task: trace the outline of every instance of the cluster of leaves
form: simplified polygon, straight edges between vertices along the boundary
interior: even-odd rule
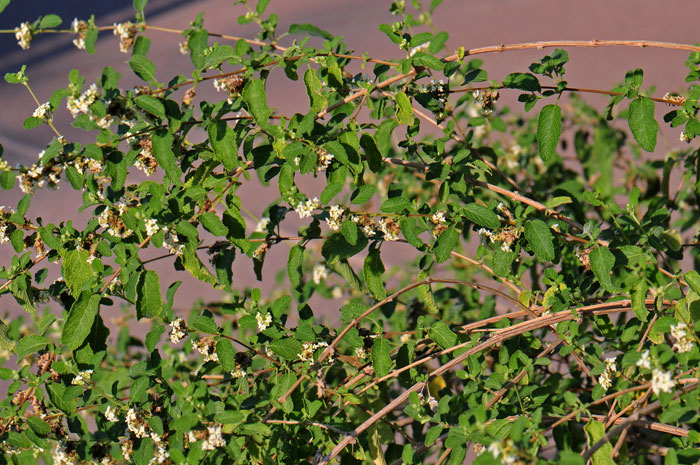
[[[676,107],[663,118],[688,142],[699,134],[700,50],[690,53],[688,89],[656,99],[642,89],[642,70],[630,71],[603,113],[588,105],[564,79],[568,53],[559,49],[523,71],[489,83],[486,69],[464,49],[443,57],[449,34],[424,32],[439,1],[390,4],[399,21],[378,26],[407,56],[397,62],[352,55],[343,39],[309,24],[293,24],[288,33],[304,35],[287,49],[277,44],[277,16],[265,14],[268,1],[238,1],[246,11],[238,21],[260,25],[258,38],[221,45],[228,37],[205,30],[203,13],[182,34],[181,49],[191,57],[193,74],[173,76],[166,84],[150,58],[144,0],[135,0],[136,23],[114,26],[131,55],[127,65],[144,84],[131,90],[119,87],[120,73],[107,65],[94,86],[77,72],[23,123],[27,129],[48,124],[56,134],[34,165],[12,168],[0,159],[0,186],[25,192],[16,208],[0,207],[0,242],[14,249],[12,263],[0,268],[2,302],[9,308],[11,296],[28,314],[0,321],[0,379],[7,381],[7,395],[0,403],[0,463],[213,463],[327,463],[339,456],[342,463],[462,463],[468,454],[479,454],[474,463],[639,463],[662,451],[668,464],[697,462],[700,456],[697,321],[700,317],[700,280],[697,270],[698,150],[689,145],[658,160],[642,155],[655,149],[659,130],[654,114],[656,100]],[[29,214],[34,190],[57,185],[63,178],[84,197],[79,210],[92,213],[83,230],[68,219],[53,225]],[[173,305],[179,284],[148,268],[154,260],[165,260],[224,294],[220,302],[199,303],[187,313]],[[269,251],[290,245],[286,270],[269,293],[237,286],[233,269],[251,263],[259,280]],[[290,116],[277,113],[267,100],[266,81],[276,71],[304,85],[310,106]],[[236,194],[242,185],[257,182],[278,187],[279,195],[257,218]],[[52,120],[64,101],[89,143],[66,140]],[[520,91],[525,113],[513,113],[496,103],[500,92]],[[197,89],[213,84],[225,97],[213,103],[197,97]],[[32,92],[26,68],[4,78]],[[33,26],[37,36],[45,27],[61,25],[49,15]],[[134,319],[151,325],[144,339],[134,332]],[[326,180],[319,192],[309,188],[311,176]],[[165,255],[144,259],[149,248],[164,249]],[[91,46],[93,50],[98,31],[90,19]],[[370,75],[352,73],[360,67],[373,66]],[[49,273],[59,270],[60,278],[48,284]],[[527,114],[545,99],[536,117]],[[558,102],[570,92],[567,110]]]

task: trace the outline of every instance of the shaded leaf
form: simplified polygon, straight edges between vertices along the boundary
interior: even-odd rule
[[[549,104],[542,108],[538,119],[537,134],[538,152],[542,160],[546,163],[548,163],[556,158],[556,150],[562,130],[561,121],[561,108],[553,104]]]

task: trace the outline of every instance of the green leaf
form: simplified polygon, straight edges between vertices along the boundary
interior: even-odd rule
[[[327,40],[332,41],[334,37],[332,34],[313,25],[309,23],[299,24],[294,23],[290,25],[289,34],[297,34],[308,35],[322,38]]]
[[[52,382],[45,385],[51,401],[53,405],[57,407],[57,408],[70,416],[76,412],[75,400],[69,396],[65,397],[67,389],[63,384]]]
[[[6,324],[0,319],[0,350],[4,350],[11,351],[15,348],[15,342],[11,340],[8,336],[8,328]]]
[[[39,29],[45,29],[54,28],[58,26],[62,23],[62,19],[57,15],[53,14],[45,15],[41,20],[39,24]]]
[[[135,97],[134,101],[137,106],[149,113],[159,118],[164,119],[166,118],[165,109],[164,105],[158,98],[148,95],[140,95]]]
[[[591,420],[583,427],[586,434],[588,446],[591,447],[605,436],[605,425],[599,421]],[[606,441],[593,455],[591,458],[593,465],[616,465],[612,457],[613,448],[610,442]]]
[[[556,150],[562,130],[561,119],[561,108],[554,104],[550,104],[543,107],[538,118],[537,134],[538,152],[541,158],[545,163],[549,163],[556,158]]]
[[[299,356],[303,349],[302,343],[294,338],[284,338],[271,342],[269,345],[270,349],[277,354],[284,358],[288,360],[298,360]]]
[[[382,277],[385,269],[381,259],[379,249],[371,249],[364,262],[363,275],[368,288],[376,300],[380,301],[386,298],[386,291]]]
[[[138,12],[143,13],[148,1],[149,0],[133,0],[133,8]]]
[[[262,127],[267,127],[269,117],[272,111],[268,106],[266,100],[265,83],[259,79],[250,79],[241,92],[242,97],[246,104],[249,111],[257,123]]]
[[[397,121],[401,124],[407,124],[409,125],[413,123],[414,117],[413,111],[410,100],[404,92],[400,92],[395,96],[396,108],[396,113]]]
[[[450,227],[442,233],[438,238],[436,242],[433,250],[435,254],[436,260],[439,264],[445,261],[449,258],[451,252],[459,244],[459,232],[454,227]]]
[[[630,103],[628,121],[629,126],[634,138],[645,151],[650,152],[654,151],[657,141],[657,135],[659,127],[654,115],[654,101],[647,97],[640,96]]]
[[[380,171],[382,167],[382,155],[373,136],[367,133],[363,133],[360,139],[360,145],[363,149],[365,151],[366,159],[368,166],[371,171],[376,173]]]
[[[216,345],[216,352],[218,356],[219,360],[222,364],[223,368],[227,373],[235,369],[235,356],[236,352],[230,340],[224,338],[220,338]]]
[[[390,353],[389,342],[381,336],[378,336],[373,343],[371,354],[374,371],[376,376],[382,377],[389,373],[392,363],[389,351]]]
[[[145,340],[145,345],[148,352],[152,352],[155,348],[159,341],[161,336],[167,330],[164,324],[156,323],[147,334]]]
[[[531,92],[539,92],[541,88],[538,78],[534,75],[530,73],[512,73],[507,75],[502,84],[508,88],[518,89]]]
[[[33,432],[37,434],[38,436],[43,437],[47,436],[52,430],[48,423],[43,420],[37,415],[32,415],[26,419],[27,423]]]
[[[632,297],[632,308],[635,315],[640,321],[645,322],[647,321],[649,312],[646,307],[645,300],[648,288],[644,279],[640,279],[635,286],[633,290]]]
[[[411,204],[410,200],[403,196],[398,196],[386,200],[382,203],[380,208],[382,212],[391,213],[403,213],[406,211],[411,209]]]
[[[62,270],[62,275],[71,294],[76,297],[84,290],[88,288],[94,279],[92,266],[88,262],[88,251],[70,250],[65,255],[63,259]]]
[[[181,179],[182,172],[175,159],[175,155],[172,149],[174,138],[173,134],[164,129],[160,129],[152,134],[152,146],[154,155],[159,165],[164,169],[169,180],[174,184],[178,186],[182,185]]]
[[[524,233],[530,248],[541,262],[553,261],[555,257],[555,253],[552,236],[549,227],[542,220],[534,219],[526,223]]]
[[[131,68],[136,75],[146,82],[151,81],[154,77],[156,69],[152,61],[145,56],[140,54],[137,54],[132,56],[128,63]]]
[[[6,7],[10,4],[10,0],[0,0],[0,13],[2,13]]]
[[[700,296],[700,275],[696,270],[692,270],[685,273],[684,279],[692,290]]]
[[[88,336],[93,325],[94,320],[99,310],[100,296],[89,291],[84,291],[72,305],[65,323],[61,337],[61,342],[73,351],[78,348]]]
[[[591,269],[598,280],[603,287],[610,292],[616,293],[621,291],[612,282],[610,274],[615,263],[615,258],[608,248],[600,246],[595,248],[591,251],[589,256]]]
[[[452,347],[458,343],[458,335],[452,331],[447,324],[440,320],[438,320],[430,328],[428,336],[442,348],[445,349]]]
[[[24,120],[22,124],[23,128],[28,130],[31,129],[35,128],[42,125],[43,124],[43,120],[37,117],[31,116]]]
[[[349,243],[341,233],[333,233],[324,243],[322,247],[322,254],[328,264],[332,264],[339,260],[350,258],[360,252],[367,246],[368,240],[364,235],[359,235],[355,244]]]
[[[214,212],[204,212],[199,218],[201,223],[207,231],[216,236],[226,236],[228,232],[228,229]]]
[[[189,327],[198,331],[211,334],[215,334],[219,333],[219,329],[216,323],[207,311],[205,314],[199,315],[193,318],[189,324]]]
[[[341,224],[341,228],[340,232],[349,244],[354,245],[357,243],[357,239],[359,236],[359,229],[358,225],[349,219],[348,219]]]
[[[491,229],[496,229],[500,227],[500,222],[496,213],[485,207],[476,203],[470,203],[465,205],[462,212],[467,219],[478,225]]]
[[[182,256],[184,267],[192,276],[201,281],[208,283],[213,286],[216,286],[217,280],[215,276],[206,268],[197,255],[196,250],[196,246],[192,246],[193,242],[189,242]]]
[[[304,73],[303,79],[310,102],[310,107],[313,112],[317,113],[323,110],[327,104],[327,100],[323,94],[321,81],[318,78],[314,69],[310,68]]]
[[[160,289],[159,276],[155,271],[147,270],[141,274],[138,283],[137,288],[136,311],[138,319],[145,318],[154,318],[160,315],[163,307]]]
[[[291,285],[295,288],[299,287],[301,284],[303,276],[302,267],[304,248],[298,245],[294,245],[290,250],[287,265],[287,270]]]
[[[15,347],[15,354],[17,355],[17,359],[19,360],[30,354],[35,354],[39,351],[47,346],[50,342],[48,338],[38,335],[28,335],[30,336],[23,337],[18,341]]]
[[[376,187],[373,185],[365,185],[357,187],[351,196],[351,204],[362,205],[369,201],[376,191]]]

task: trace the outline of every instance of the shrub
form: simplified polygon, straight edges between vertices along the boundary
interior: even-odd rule
[[[252,41],[209,32],[200,14],[182,34],[181,50],[192,58],[192,75],[167,78],[148,57],[150,30],[158,29],[144,18],[145,0],[134,0],[135,21],[99,29],[94,20],[76,20],[64,31],[59,16],[49,15],[17,27],[16,36],[23,49],[44,32],[73,33],[75,45],[93,54],[99,31],[112,29],[142,85],[129,90],[119,87],[120,74],[107,65],[94,85],[72,70],[67,88],[57,89],[46,103],[31,91],[31,69],[5,75],[6,82],[28,89],[38,106],[24,122],[25,129],[48,125],[55,134],[34,165],[12,168],[0,160],[0,186],[25,192],[16,208],[0,208],[0,241],[15,250],[13,260],[0,270],[0,294],[11,295],[28,314],[0,324],[1,370],[8,391],[0,407],[1,463],[190,463],[389,463],[462,463],[467,455],[477,463],[641,463],[663,453],[667,464],[696,462],[700,456],[697,321],[700,316],[700,277],[697,272],[698,152],[691,144],[655,160],[645,155],[657,146],[656,103],[672,106],[664,118],[689,143],[699,134],[700,47],[644,41],[544,42],[447,51],[447,32],[425,32],[438,1],[406,11],[403,0],[390,4],[398,22],[378,26],[405,54],[402,60],[382,60],[353,54],[341,38],[307,23],[291,25],[292,46],[279,46],[276,15],[266,15],[267,0],[252,7],[242,0],[240,23],[258,23],[261,32]],[[661,46],[689,51],[687,87],[658,98],[642,87],[642,70],[631,70],[610,92],[606,109],[592,108],[565,80],[566,46]],[[89,218],[82,229],[75,222],[46,223],[29,212],[33,192],[61,184],[80,191]],[[500,82],[490,81],[475,54],[548,47],[555,51]],[[223,299],[184,309],[176,305],[179,282],[151,268],[158,259],[221,291]],[[309,105],[292,114],[279,114],[265,92],[267,79],[278,74],[305,87]],[[233,269],[251,265],[259,280],[278,271],[263,267],[268,252],[282,249],[289,258],[273,289],[240,288]],[[264,209],[242,202],[237,190],[256,181],[279,188],[279,197]],[[66,106],[89,143],[67,140],[53,116]],[[501,93],[516,93],[525,110],[511,113],[497,102]],[[199,88],[213,85],[220,93],[218,102],[197,97]],[[133,329],[134,319],[151,325],[145,337]]]

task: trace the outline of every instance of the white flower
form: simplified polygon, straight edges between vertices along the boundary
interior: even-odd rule
[[[261,332],[268,328],[270,325],[272,321],[272,317],[269,312],[267,312],[263,315],[262,313],[258,312],[256,314],[256,319],[258,327],[258,330]]]
[[[117,410],[111,406],[108,406],[104,413],[105,419],[110,422],[115,423],[119,421],[118,415],[117,414]]]
[[[501,446],[499,442],[498,441],[494,441],[488,446],[487,451],[491,453],[494,457],[494,458],[498,458],[501,454]]]
[[[98,97],[98,87],[93,83],[87,90],[78,97],[70,96],[67,99],[67,108],[71,113],[74,118],[81,113],[89,113],[89,107]]]
[[[399,232],[400,230],[398,224],[392,219],[388,219],[380,218],[378,222],[379,224],[379,228],[383,234],[383,239],[386,241],[396,241],[400,239]]]
[[[368,355],[366,350],[362,347],[356,347],[354,351],[357,358],[361,359],[365,359],[367,356]]]
[[[331,230],[336,231],[340,230],[342,222],[342,218],[344,214],[345,210],[341,206],[337,205],[331,205],[329,212],[329,217],[326,221],[328,225]]]
[[[165,444],[163,444],[159,441],[155,441],[157,445],[157,449],[154,451],[154,455],[149,462],[149,465],[164,464],[169,458],[169,453]]]
[[[241,378],[246,376],[247,374],[246,370],[243,369],[237,365],[236,364],[236,368],[230,372],[231,376],[234,378]]]
[[[270,218],[264,217],[260,219],[260,220],[257,224],[254,232],[258,232],[263,233],[267,232],[267,228],[270,222]]]
[[[158,232],[160,228],[156,220],[152,218],[145,220],[146,235],[147,234],[148,236],[152,236]]]
[[[204,362],[215,361],[215,362],[219,360],[216,352],[215,351],[215,343],[213,338],[209,337],[207,337],[197,340],[192,339],[191,343],[193,348],[201,353],[204,357]]]
[[[93,370],[83,370],[85,371],[80,371],[74,378],[72,381],[72,384],[82,386],[91,381],[91,377],[93,372]]]
[[[607,391],[612,385],[612,380],[611,380],[609,372],[606,370],[604,373],[599,376],[598,381],[600,385],[603,389]]]
[[[222,433],[222,428],[220,424],[215,426],[208,426],[207,431],[208,435],[206,439],[202,442],[201,447],[202,450],[213,450],[217,448],[224,447],[226,446],[226,442],[223,438]]]
[[[650,350],[646,350],[641,354],[641,358],[636,362],[636,366],[643,368],[650,369],[651,367]]]
[[[688,337],[687,329],[688,329],[687,325],[683,322],[679,322],[678,324],[671,326],[671,335],[676,339],[676,343],[673,344],[673,349],[681,353],[687,352],[691,351],[693,347],[693,343],[692,339]]]
[[[162,228],[166,233],[164,240],[164,246],[168,249],[170,254],[177,255],[183,255],[185,248],[184,244],[180,244],[177,234],[172,232],[169,232],[167,228]]]
[[[670,372],[665,372],[659,369],[655,368],[652,372],[652,391],[657,395],[661,392],[672,392],[675,385]]]
[[[685,338],[687,334],[686,329],[687,329],[687,325],[683,322],[679,322],[678,324],[670,326],[671,334],[675,339],[681,339]]]
[[[30,48],[30,44],[34,37],[34,33],[29,22],[23,22],[19,27],[15,28],[15,37],[19,44],[21,48],[26,50]]]
[[[616,359],[613,357],[609,357],[605,359],[606,370],[612,373],[613,372],[617,372],[616,363]]]
[[[320,284],[320,282],[328,277],[328,270],[325,266],[321,264],[316,264],[313,270],[313,280],[316,285]]]
[[[136,32],[132,23],[128,21],[123,23],[114,23],[114,28],[113,32],[115,36],[119,36],[120,40],[120,51],[123,53],[127,53],[133,44],[134,40],[135,32]]]
[[[298,354],[299,358],[303,361],[312,360],[314,352],[318,349],[323,347],[327,347],[329,345],[325,342],[321,341],[322,342],[304,342],[302,352]]]
[[[183,41],[178,44],[180,53],[183,55],[184,55],[188,54],[189,50],[187,41]]]
[[[682,131],[680,134],[679,139],[682,142],[690,142],[691,138],[684,132],[686,131]]]
[[[140,438],[149,437],[148,425],[145,419],[139,414],[138,414],[134,408],[130,408],[127,413],[126,420],[127,426],[130,432],[134,434],[135,437]]]
[[[184,321],[182,318],[177,318],[171,322],[170,325],[172,327],[171,331],[169,335],[169,340],[173,343],[177,343],[181,341],[188,334],[188,330]]]
[[[330,153],[323,149],[321,149],[319,153],[318,158],[317,170],[322,172],[326,170],[330,165],[333,159],[334,159],[334,155]]]
[[[332,296],[334,299],[338,299],[342,298],[344,293],[342,288],[339,286],[334,286],[331,291]]]
[[[40,105],[34,111],[32,115],[32,116],[43,120],[43,119],[47,119],[50,115],[51,111],[51,106],[49,102],[45,102]]]
[[[437,225],[446,223],[445,211],[436,211],[431,217],[431,221],[435,224]]]
[[[372,225],[368,224],[366,224],[362,226],[362,230],[365,235],[369,238],[374,237],[376,234]]]
[[[7,233],[8,225],[4,223],[3,223],[1,224],[0,225],[0,244],[9,242],[10,238],[8,234]]]
[[[63,440],[59,440],[56,445],[56,448],[52,455],[54,465],[72,465],[77,463],[77,458],[74,453],[69,454],[66,448],[65,442]]]
[[[312,199],[310,199],[305,202],[300,202],[295,208],[295,212],[299,215],[300,219],[311,216],[313,210],[319,208],[320,204],[319,199],[315,197]]]
[[[133,447],[133,443],[127,436],[127,438],[121,445],[121,451],[124,459],[128,462],[130,462],[132,458]]]

